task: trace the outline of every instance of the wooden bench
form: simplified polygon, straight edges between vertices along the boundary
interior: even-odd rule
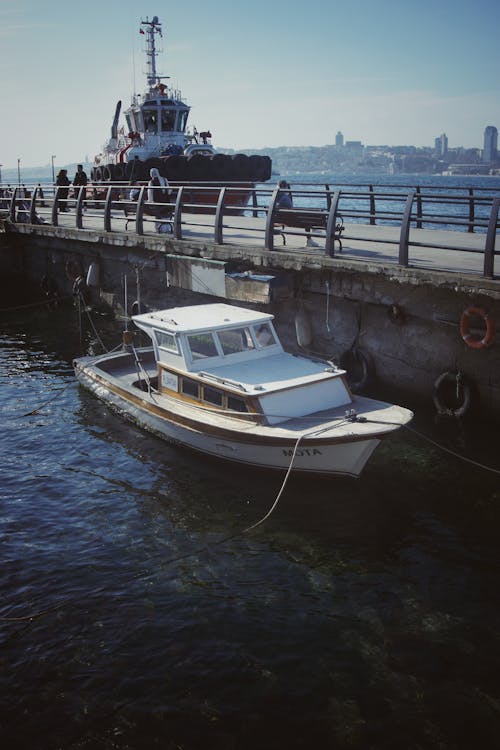
[[[286,245],[286,238],[285,227],[292,228],[303,229],[308,236],[307,241],[311,240],[311,233],[320,230],[326,231],[328,216],[328,212],[318,209],[303,209],[293,208],[277,210],[275,221],[275,225],[280,224],[282,229],[275,229],[275,232],[281,236],[283,241],[283,245]],[[337,213],[333,240],[339,242],[339,251],[342,251],[342,245],[341,236],[344,230],[344,226],[343,217]]]

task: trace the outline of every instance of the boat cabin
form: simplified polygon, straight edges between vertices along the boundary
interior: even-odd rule
[[[178,395],[216,408],[239,412],[256,412],[265,415],[269,424],[275,424],[295,416],[301,416],[329,408],[350,404],[352,399],[345,378],[345,372],[328,363],[313,360],[284,352],[274,327],[272,315],[221,303],[209,305],[181,307],[133,316],[133,322],[151,338],[158,369],[158,387],[161,392]]]

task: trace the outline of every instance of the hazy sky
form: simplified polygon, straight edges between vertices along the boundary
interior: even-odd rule
[[[127,107],[134,87],[141,93],[145,84],[144,37],[139,34],[140,20],[157,14],[163,26],[163,49],[158,72],[169,75],[191,108],[190,123],[200,130],[211,129],[214,146],[233,149],[332,144],[339,129],[346,139],[370,144],[433,146],[434,138],[445,131],[450,146],[481,147],[485,125],[500,125],[500,2],[496,0],[326,0],[254,0],[240,4],[235,0],[139,3],[135,0],[16,0],[0,0],[0,77],[2,89],[0,128],[0,163],[8,167],[43,165],[55,154],[57,165],[93,157],[108,137],[117,99]]]

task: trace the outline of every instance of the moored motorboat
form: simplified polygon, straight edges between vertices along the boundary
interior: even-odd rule
[[[98,357],[81,357],[74,360],[75,373],[81,384],[132,422],[167,440],[211,456],[255,467],[286,470],[292,465],[294,470],[313,474],[359,476],[371,455],[382,439],[410,421],[413,415],[408,409],[369,398],[351,395],[343,370],[331,363],[285,352],[274,328],[272,315],[230,305],[217,303],[175,308],[133,316],[134,324],[151,338],[152,347],[136,347],[132,331],[125,331],[123,349]]]

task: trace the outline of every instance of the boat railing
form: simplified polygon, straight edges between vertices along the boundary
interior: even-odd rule
[[[0,186],[0,213],[13,224],[23,223],[70,227],[80,230],[99,228],[109,233],[134,231],[139,236],[169,232],[175,240],[191,240],[209,235],[215,244],[238,243],[263,247],[267,251],[304,252],[304,243],[318,245],[313,251],[333,258],[340,250],[339,240],[348,248],[350,243],[362,243],[367,250],[374,248],[373,261],[378,259],[377,246],[393,247],[390,259],[383,253],[383,262],[394,262],[401,266],[411,266],[412,255],[419,247],[436,251],[432,268],[439,266],[439,251],[469,252],[482,255],[481,274],[489,279],[495,277],[496,237],[499,231],[500,191],[479,187],[446,189],[418,186],[414,187],[360,185],[322,186],[297,183],[288,190],[262,185],[251,186],[237,182],[222,186],[209,183],[185,184],[172,182],[167,196],[159,196],[161,200],[148,201],[148,186],[125,183],[102,183],[69,189],[51,185],[30,185],[9,189]],[[284,191],[290,195],[293,205],[286,209],[286,223],[280,210],[280,200]],[[477,235],[474,246],[464,244],[464,235]],[[338,232],[339,217],[344,224],[341,238]],[[435,230],[424,235],[415,230]]]

